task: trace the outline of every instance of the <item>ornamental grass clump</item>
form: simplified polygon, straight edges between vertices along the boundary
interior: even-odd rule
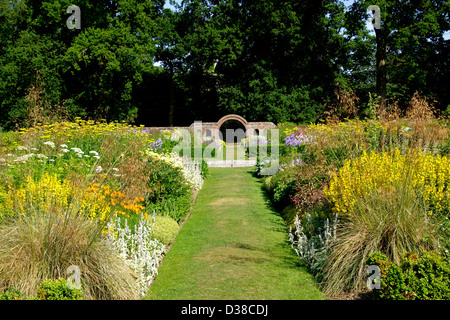
[[[315,137],[307,149],[315,163],[327,166],[331,168],[340,168],[347,159],[353,159],[359,157],[363,151],[370,147],[372,140],[376,139],[378,133],[382,126],[381,122],[375,121],[348,120],[350,121],[333,124],[312,124],[307,127],[306,132],[309,136]]]
[[[427,211],[427,204],[409,188],[405,188],[394,193],[383,193],[373,192],[368,194],[362,199],[357,199],[352,216],[341,222],[337,229],[337,235],[324,266],[325,271],[324,292],[332,295],[345,290],[360,292],[364,289],[366,272],[367,267],[365,262],[368,256],[374,252],[378,251],[387,255],[391,261],[399,262],[402,255],[407,251],[419,253],[424,250],[437,250],[438,246],[436,234],[436,226],[429,217]]]
[[[138,299],[138,293],[135,273],[118,252],[102,235],[103,225],[86,217],[75,210],[67,211],[56,205],[45,212],[37,211],[24,215],[19,215],[2,223],[0,227],[0,292],[12,286],[28,296],[35,296],[41,282],[48,279],[68,278],[67,269],[73,265],[78,267],[80,271],[80,277],[84,299]]]
[[[360,292],[365,289],[366,269],[366,261],[369,255],[375,252],[381,252],[395,263],[399,263],[402,256],[407,252],[419,253],[425,250],[439,250],[438,229],[433,213],[440,201],[434,202],[431,195],[441,192],[440,185],[446,193],[446,180],[438,180],[433,173],[440,173],[446,166],[439,169],[441,159],[415,152],[404,155],[394,151],[381,154],[365,154],[359,159],[347,162],[337,175],[331,179],[329,188],[325,188],[325,194],[334,205],[334,211],[340,213],[341,220],[336,231],[336,238],[331,247],[330,252],[324,264],[325,275],[323,284],[325,293],[331,296],[343,291]],[[435,188],[433,193],[430,188]]]

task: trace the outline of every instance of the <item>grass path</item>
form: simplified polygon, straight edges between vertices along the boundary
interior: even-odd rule
[[[205,161],[214,160],[248,160],[248,155],[247,157],[243,147],[236,143],[237,144],[229,144],[218,152],[221,155],[217,155],[214,157],[210,157],[206,154],[202,155]]]
[[[259,180],[251,175],[248,168],[210,168],[211,175],[198,195],[196,203],[189,218],[182,228],[161,266],[157,277],[145,299],[196,300],[244,300],[248,299],[263,300],[324,299],[310,275],[300,263],[288,241],[288,231],[281,217],[272,208]]]

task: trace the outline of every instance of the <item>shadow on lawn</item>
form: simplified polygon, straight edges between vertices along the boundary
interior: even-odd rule
[[[277,217],[281,217],[283,222],[284,223],[278,223],[274,230],[286,234],[286,238],[284,242],[277,245],[277,247],[282,247],[286,248],[286,245],[292,249],[290,251],[284,250],[288,254],[278,255],[289,268],[300,268],[307,269],[308,267],[306,262],[299,258],[292,247],[288,237],[289,230],[286,222],[283,218],[281,214],[277,211],[272,202],[264,187],[261,179],[254,177],[254,178],[260,186],[260,192],[264,200],[265,207],[269,209],[271,214]],[[252,169],[246,172],[253,176],[254,173]]]

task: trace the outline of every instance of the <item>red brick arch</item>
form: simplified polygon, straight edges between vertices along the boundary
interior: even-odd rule
[[[217,122],[207,122],[197,121],[201,127],[201,134],[206,136],[208,131],[209,130],[210,136],[214,138],[218,138],[220,134],[220,129],[223,124],[229,120],[233,120],[237,121],[243,125],[245,130],[246,136],[250,136],[254,134],[256,129],[260,135],[262,131],[270,128],[274,128],[277,126],[271,122],[247,122],[247,120],[241,116],[234,114],[230,114],[223,117]],[[195,122],[188,127],[186,127],[190,130],[195,130]]]
[[[233,114],[229,114],[221,118],[217,123],[217,129],[219,129],[220,131],[221,126],[227,121],[231,120],[235,120],[241,123],[245,127],[246,131],[247,129],[248,122],[241,116]]]

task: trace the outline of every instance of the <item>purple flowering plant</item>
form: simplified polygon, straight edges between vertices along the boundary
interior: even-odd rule
[[[155,149],[159,149],[159,151],[162,147],[163,143],[161,138],[159,138],[154,142],[150,144],[151,148]]]
[[[293,158],[288,162],[286,163],[282,163],[280,166],[280,170],[282,170],[289,167],[297,167],[303,165],[304,163],[301,157],[301,155],[298,156]]]
[[[299,131],[296,132],[289,135],[285,138],[285,146],[288,147],[296,147],[300,146],[305,143],[309,143],[311,139],[306,134]]]

